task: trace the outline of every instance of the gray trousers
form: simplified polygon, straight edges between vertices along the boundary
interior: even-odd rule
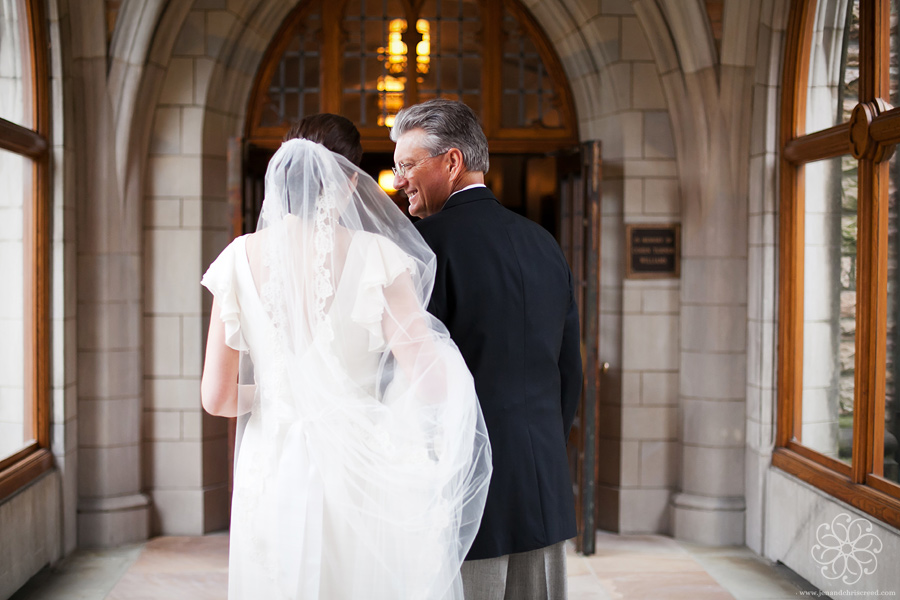
[[[464,561],[461,570],[465,600],[565,600],[567,596],[567,586],[565,541],[534,551],[513,554],[489,559]]]

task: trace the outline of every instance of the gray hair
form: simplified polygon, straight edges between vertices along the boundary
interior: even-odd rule
[[[415,129],[421,129],[425,132],[424,147],[432,157],[456,148],[461,151],[465,167],[469,170],[487,173],[489,166],[489,155],[487,139],[473,110],[461,102],[444,99],[434,99],[404,108],[397,115],[390,133],[390,139],[396,143],[401,136]]]

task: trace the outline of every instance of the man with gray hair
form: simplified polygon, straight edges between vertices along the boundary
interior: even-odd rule
[[[473,374],[492,446],[493,473],[481,526],[461,571],[466,598],[472,600],[566,598],[565,540],[576,535],[573,495],[565,446],[580,396],[582,377],[578,313],[574,298],[571,272],[555,239],[539,225],[503,207],[483,183],[489,164],[488,143],[473,111],[462,103],[439,99],[405,108],[397,116],[390,134],[395,146],[394,187],[408,194],[411,215],[422,218],[415,225],[437,255],[437,272],[429,311],[445,323]]]

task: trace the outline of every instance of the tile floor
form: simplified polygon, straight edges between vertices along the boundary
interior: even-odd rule
[[[758,600],[797,600],[799,590],[815,590],[809,584],[782,566],[774,565],[745,548],[706,548],[655,535],[631,536],[598,533],[596,554],[589,557],[578,555],[570,548],[568,562],[569,600]],[[9,600],[225,600],[227,584],[227,533],[199,537],[159,537],[142,544],[97,551],[80,550],[35,577]]]

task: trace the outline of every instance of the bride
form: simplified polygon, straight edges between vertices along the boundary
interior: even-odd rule
[[[307,139],[286,141],[271,159],[266,176],[264,204],[256,233],[236,238],[215,260],[201,281],[215,295],[201,392],[204,409],[213,414],[238,417],[229,560],[229,598],[306,599],[462,599],[459,570],[479,526],[491,471],[490,448],[471,375],[445,327],[424,310],[433,286],[435,257],[412,225],[370,177],[346,159]]]

